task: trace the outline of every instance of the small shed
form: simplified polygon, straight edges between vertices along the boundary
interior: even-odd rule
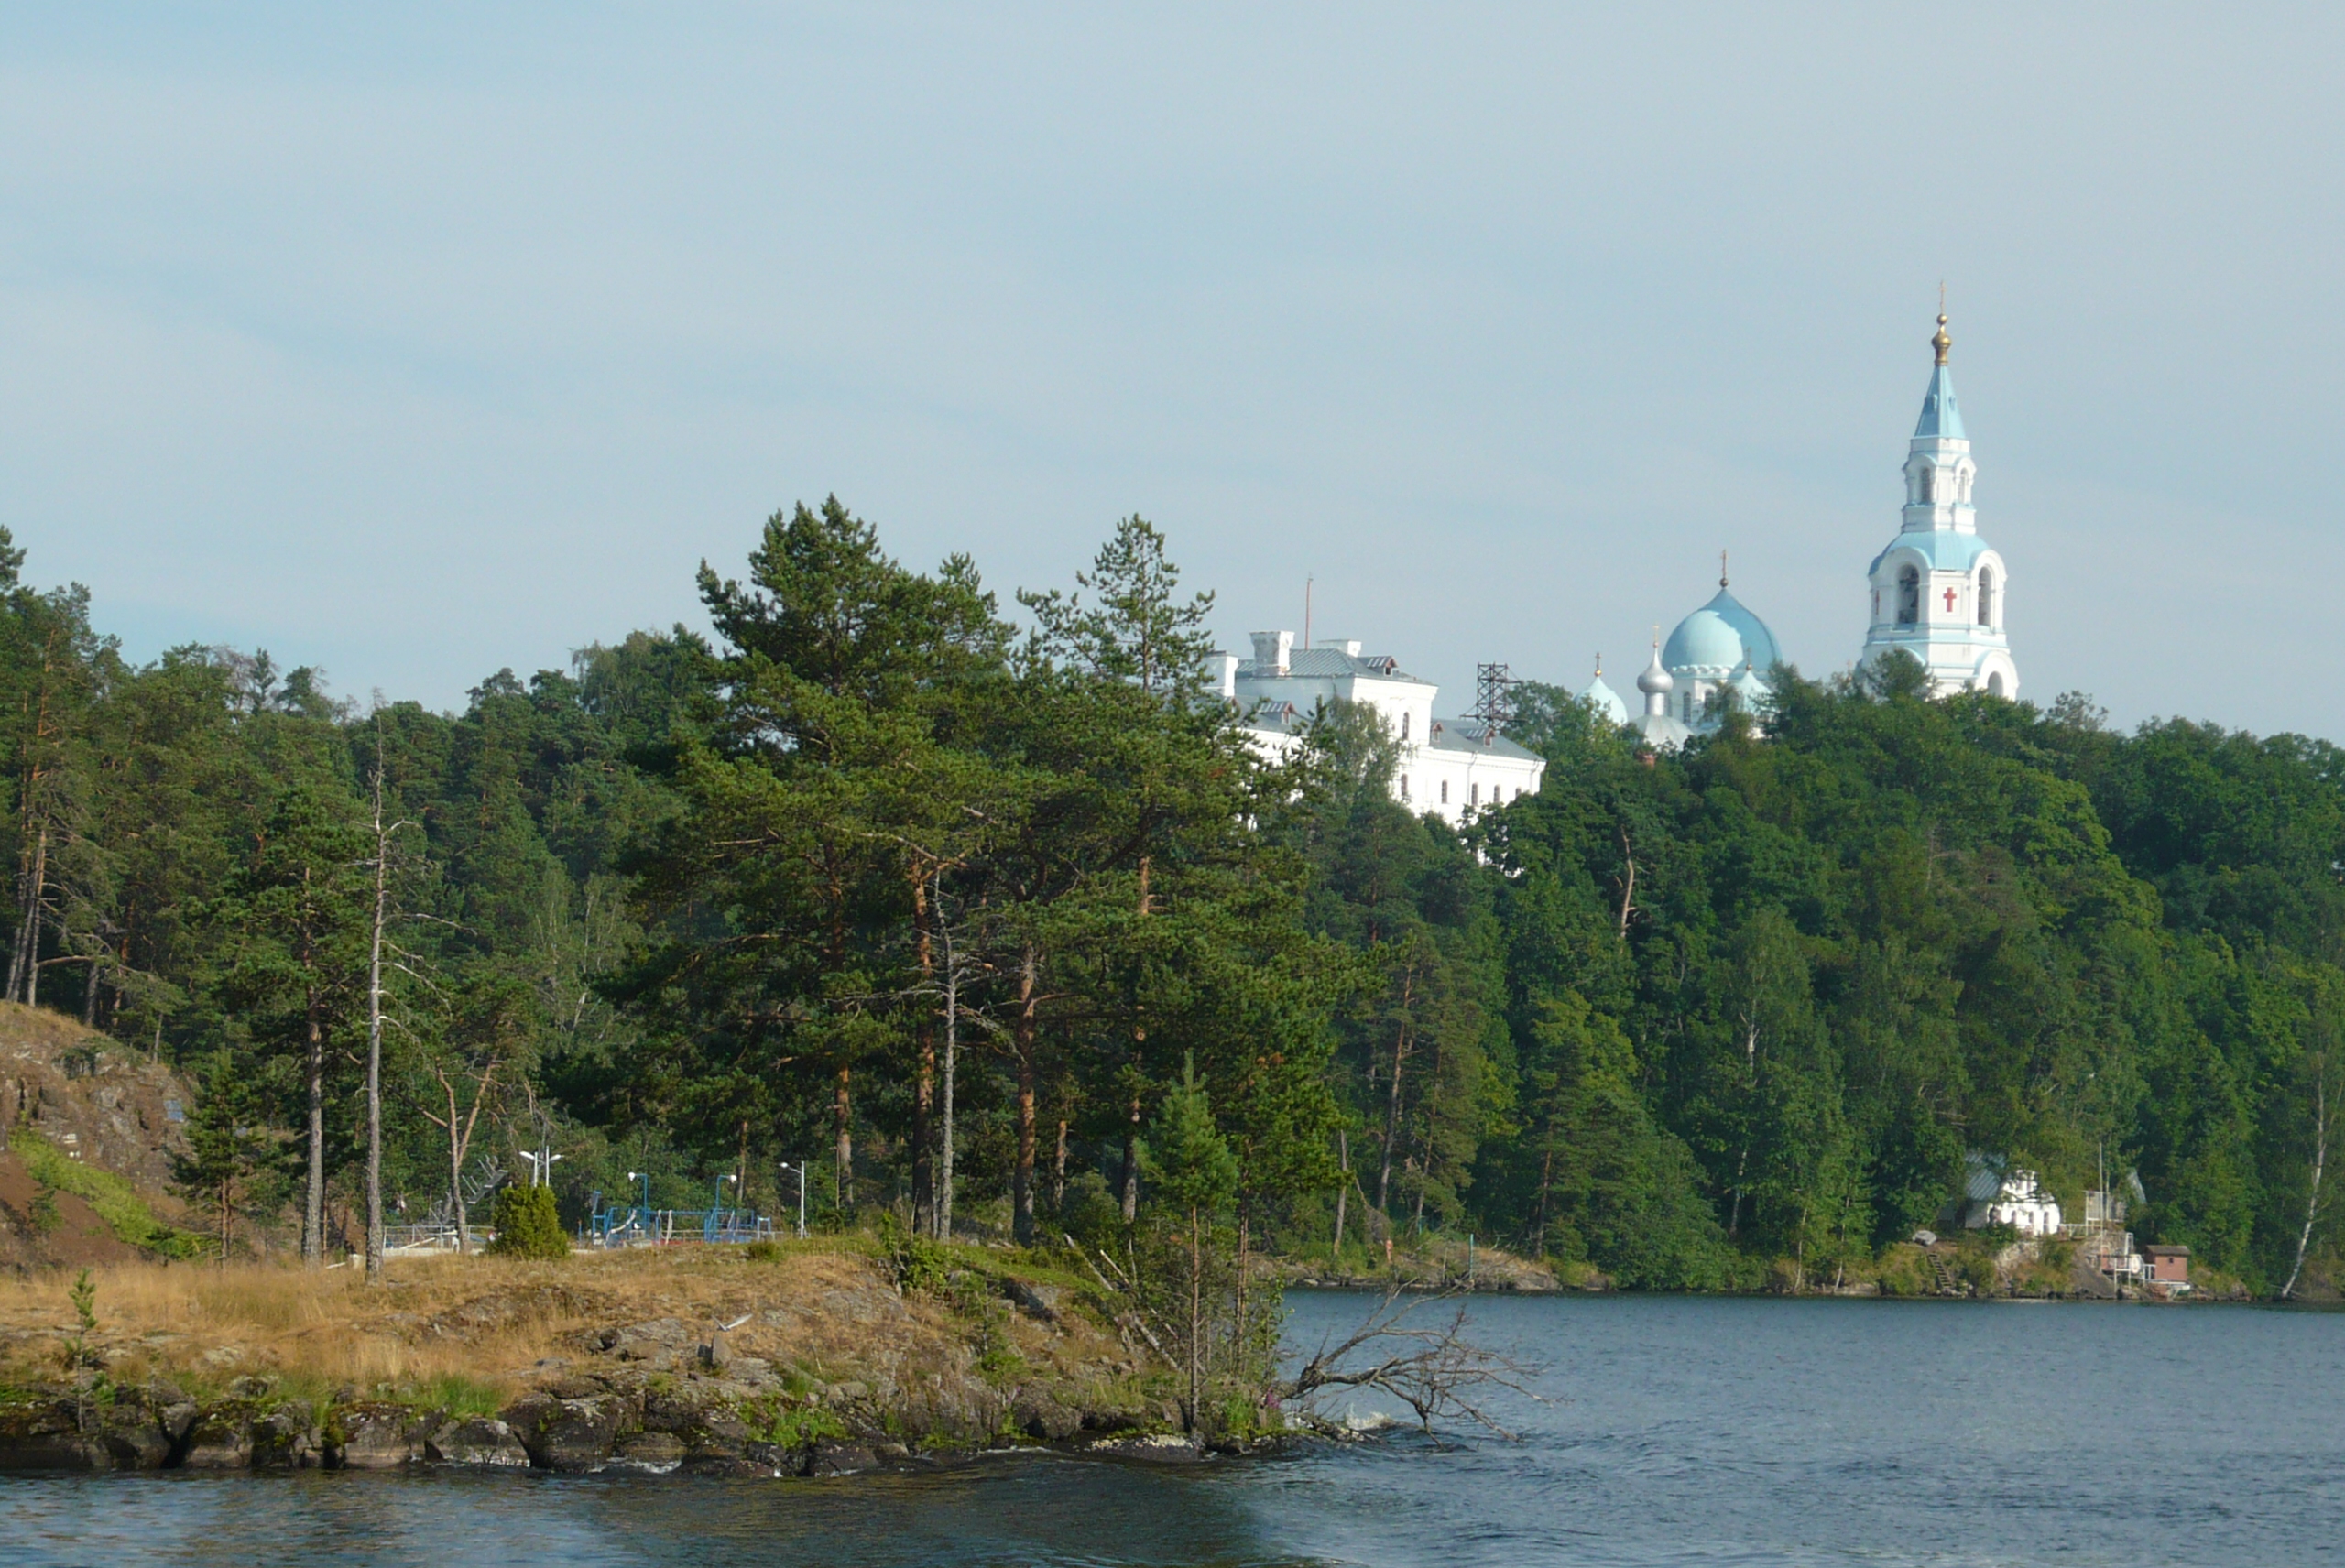
[[[2188,1285],[2190,1249],[2185,1245],[2154,1245],[2142,1247],[2146,1281],[2154,1283]]]

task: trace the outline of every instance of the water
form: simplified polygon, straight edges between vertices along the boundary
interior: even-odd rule
[[[2336,1552],[2345,1514],[2345,1314],[2245,1310],[1597,1297],[1478,1302],[1478,1337],[1544,1360],[1544,1405],[1510,1397],[1500,1410],[1523,1441],[1429,1444],[1416,1438],[1283,1460],[1174,1469],[1041,1456],[995,1459],[942,1473],[803,1483],[454,1475],[142,1476],[0,1480],[0,1563],[190,1563],[757,1565],[1069,1564],[1756,1564],[2302,1563]],[[1297,1338],[1358,1320],[1359,1298],[1311,1294],[1295,1297]]]

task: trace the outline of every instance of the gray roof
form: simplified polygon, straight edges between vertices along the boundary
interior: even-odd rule
[[[1267,666],[1249,659],[1240,659],[1235,675],[1240,680],[1371,678],[1427,685],[1421,679],[1398,671],[1395,660],[1389,656],[1352,656],[1338,648],[1315,648],[1292,649],[1288,668],[1282,676],[1274,666]]]
[[[1537,754],[1500,735],[1493,734],[1492,726],[1478,719],[1436,719],[1427,744],[1429,749],[1468,752],[1536,761],[1540,759]]]

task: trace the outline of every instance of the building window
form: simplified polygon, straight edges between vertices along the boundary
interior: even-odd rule
[[[1478,806],[1479,803],[1478,782],[1469,785],[1469,803]]]
[[[1400,799],[1404,802],[1410,800],[1410,786],[1408,777],[1404,774],[1398,777]]]
[[[1899,625],[1911,626],[1920,619],[1921,599],[1921,580],[1918,569],[1909,563],[1900,569],[1898,578],[1898,598],[1897,621]]]
[[[1404,711],[1402,716],[1400,737],[1404,744],[1410,742],[1411,736],[1412,714]]]
[[[1441,781],[1439,788],[1439,798],[1442,804],[1447,804],[1449,800],[1449,783],[1445,779]]]
[[[1978,581],[1977,622],[1980,626],[1991,626],[1993,623],[1993,600],[1994,585],[1991,569],[1981,569]]]

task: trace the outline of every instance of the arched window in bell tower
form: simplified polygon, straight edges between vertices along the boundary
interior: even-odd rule
[[[1900,626],[1912,626],[1918,623],[1920,616],[1921,579],[1918,568],[1910,563],[1900,568],[1898,579],[1897,621]]]
[[[1977,595],[1977,624],[1982,626],[1991,626],[1994,624],[1993,615],[1994,577],[1991,568],[1982,568],[1979,575]]]

